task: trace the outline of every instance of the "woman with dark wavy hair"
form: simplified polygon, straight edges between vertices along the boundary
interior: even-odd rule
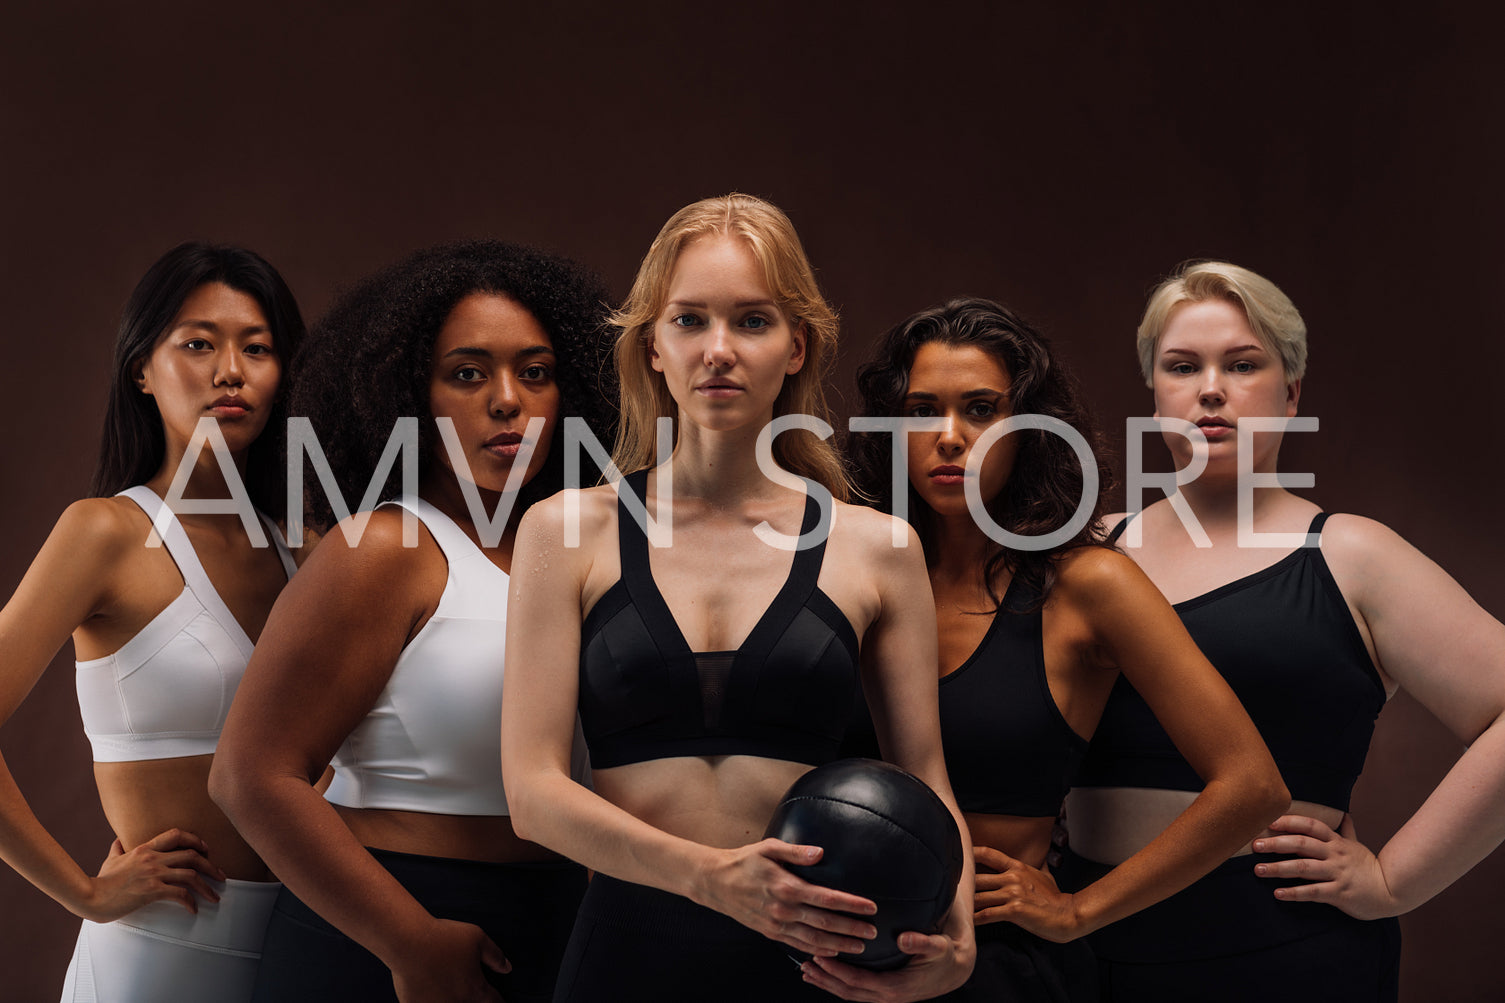
[[[907,319],[884,335],[876,358],[858,373],[865,417],[928,419],[922,431],[907,432],[905,471],[896,470],[890,436],[862,435],[854,443],[860,484],[889,511],[903,492],[909,517],[924,546],[939,627],[940,711],[947,769],[975,845],[978,962],[971,980],[946,1000],[1097,1000],[1091,953],[1076,939],[1156,901],[1196,879],[1278,813],[1285,789],[1258,735],[1232,693],[1180,627],[1173,612],[1133,562],[1101,544],[1101,446],[1075,383],[1052,355],[1045,339],[1016,315],[987,299],[955,299]],[[1116,678],[1132,679],[1183,753],[1208,783],[1205,790],[1159,838],[1096,882],[1073,894],[1062,894],[1045,868],[1053,824]],[[1071,436],[1093,452],[1086,471]],[[1023,430],[1002,423],[1023,418]]]
[[[374,482],[382,505],[334,523],[332,499],[313,492],[309,510],[325,536],[286,601],[276,607],[227,726],[211,790],[287,884],[270,921],[255,998],[263,1000],[548,1000],[585,883],[585,870],[516,835],[500,768],[502,669],[516,526],[530,499],[562,487],[561,415],[582,415],[598,438],[612,435],[612,411],[600,384],[605,366],[604,291],[592,274],[567,261],[515,245],[483,240],[425,250],[355,286],[320,322],[300,363],[295,410],[309,418],[342,496],[359,500]],[[401,461],[380,474],[389,439],[417,419],[417,493],[404,494]],[[331,763],[335,774],[325,796],[314,786]]]
[[[0,617],[0,722],[10,717],[70,633],[77,657],[77,691],[101,802],[116,839],[97,875],[82,869],[41,826],[0,761],[0,858],[83,920],[61,999],[134,1003],[189,999],[248,1000],[266,922],[277,887],[263,862],[210,799],[206,785],[220,729],[258,634],[294,566],[272,517],[195,511],[194,500],[250,497],[264,512],[283,515],[281,428],[285,411],[284,363],[298,348],[304,327],[290,290],[269,263],[249,250],[194,242],[169,250],[141,279],[125,308],[115,346],[113,382],[91,497],[68,507]],[[208,431],[211,445],[188,457],[196,435]]]

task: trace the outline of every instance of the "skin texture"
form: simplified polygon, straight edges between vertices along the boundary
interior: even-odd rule
[[[207,879],[268,880],[266,868],[209,798],[207,789],[210,755],[95,765],[104,812],[117,837],[95,875],[79,867],[39,823],[0,761],[0,857],[74,914],[99,922],[112,921],[151,901],[170,900],[196,912],[198,898],[218,899]],[[137,634],[183,592],[183,579],[165,548],[147,548],[150,520],[134,502],[118,498],[93,498],[74,503],[64,513],[0,616],[0,723],[11,716],[70,634],[79,660],[105,657]],[[281,361],[256,300],[221,284],[208,282],[191,293],[136,375],[137,386],[155,400],[162,415],[166,449],[163,465],[147,484],[165,496],[199,418],[215,417],[236,464],[243,472],[246,450],[261,432],[280,386]],[[287,576],[274,549],[252,547],[237,515],[184,514],[179,518],[212,583],[249,637],[256,638]],[[205,450],[194,467],[184,493],[189,498],[224,498],[228,494],[218,462]]]
[[[1054,817],[1030,818],[968,813],[977,864],[976,923],[1011,921],[1044,938],[1064,942],[1089,933],[1185,887],[1255,833],[1288,802],[1275,765],[1232,692],[1196,648],[1163,598],[1131,561],[1104,548],[1078,548],[1058,559],[1058,579],[1041,613],[1047,686],[1069,727],[1086,738],[1092,735],[1117,674],[1123,673],[1145,697],[1181,751],[1207,781],[1206,789],[1162,835],[1100,880],[1073,895],[1060,892],[1043,865]],[[982,346],[931,341],[918,348],[909,375],[904,415],[943,419],[943,430],[909,435],[909,477],[918,497],[936,513],[937,541],[927,559],[939,626],[941,674],[955,671],[978,648],[992,621],[984,565],[995,548],[966,509],[963,483],[952,471],[968,468],[974,446],[990,427],[1010,416],[1010,373]],[[994,498],[1018,470],[1010,436],[998,441],[977,467],[982,497]],[[1000,596],[1008,581],[992,583]]]
[[[1395,915],[1420,905],[1463,874],[1505,839],[1505,631],[1444,572],[1385,526],[1357,515],[1334,515],[1322,530],[1321,549],[1388,690],[1404,686],[1468,747],[1428,799],[1377,854],[1359,841],[1352,819],[1333,807],[1300,805],[1271,825],[1271,834],[1253,841],[1255,851],[1296,855],[1296,859],[1257,865],[1256,872],[1269,877],[1304,877],[1312,883],[1273,891],[1281,899],[1328,902],[1361,919]],[[1212,301],[1182,306],[1172,315],[1159,347],[1153,381],[1157,413],[1194,421],[1211,414],[1229,418],[1295,414],[1301,385],[1286,378],[1276,357],[1255,339],[1240,311],[1228,302]],[[1214,546],[1195,549],[1166,501],[1148,507],[1142,515],[1143,546],[1125,548],[1172,602],[1198,595],[1274,563],[1286,552],[1237,547],[1236,439],[1226,435],[1210,444],[1208,470],[1180,490]],[[1303,532],[1318,508],[1280,488],[1255,491],[1253,520],[1256,532]],[[1256,437],[1255,470],[1275,470],[1279,437]],[[1119,807],[1136,811],[1132,793]]]
[[[314,785],[344,740],[370,711],[389,681],[399,656],[437,609],[449,574],[446,557],[423,527],[417,547],[403,547],[401,511],[388,508],[353,516],[328,535],[280,600],[249,668],[222,737],[210,790],[301,900],[389,965],[399,1000],[498,1000],[482,970],[509,971],[504,953],[476,926],[432,917],[363,847],[482,861],[546,860],[552,855],[517,838],[506,816],[458,816],[394,810],[341,808],[325,801]],[[476,293],[458,302],[438,334],[431,362],[429,396],[434,417],[452,420],[472,480],[488,515],[495,512],[516,456],[511,446],[533,417],[545,420],[527,476],[532,477],[548,449],[560,405],[550,338],[529,312],[506,296]],[[441,450],[420,484],[420,496],[444,512],[481,547],[452,458]],[[503,571],[511,569],[516,514],[496,546],[481,549]]]
[[[533,507],[520,526],[509,629],[502,735],[504,772],[518,831],[598,871],[686,896],[781,942],[817,955],[805,968],[805,978],[849,1000],[926,999],[962,983],[972,964],[970,862],[941,935],[902,934],[900,946],[918,957],[901,972],[874,974],[831,960],[876,933],[870,924],[832,911],[872,914],[871,901],[806,883],[779,865],[818,860],[822,849],[757,839],[778,797],[808,766],[750,756],[679,757],[596,770],[593,793],[569,780],[568,764],[577,706],[580,627],[586,613],[620,576],[615,491],[604,486],[578,492],[582,547],[563,546],[567,513],[563,494]],[[664,376],[679,409],[679,437],[671,460],[672,494],[664,490],[666,467],[657,467],[648,480],[648,510],[660,519],[672,512],[673,545],[651,550],[652,573],[691,650],[725,650],[740,645],[787,576],[792,555],[764,544],[752,530],[766,521],[779,534],[798,534],[804,495],[770,482],[754,464],[754,444],[785,376],[804,364],[804,332],[779,309],[750,250],[736,238],[706,237],[689,244],[677,262],[648,358]],[[891,518],[838,503],[818,582],[862,638],[863,675],[886,756],[928,782],[955,812],[940,752],[933,677],[934,624],[921,556],[912,532],[907,547],[893,548]],[[704,574],[708,558],[719,573]]]

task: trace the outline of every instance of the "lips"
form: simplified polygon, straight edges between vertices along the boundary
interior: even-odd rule
[[[724,398],[733,396],[742,392],[743,388],[739,385],[731,381],[719,378],[710,380],[700,384],[695,387],[696,392],[712,398]]]
[[[1215,416],[1208,416],[1200,419],[1195,423],[1207,438],[1214,439],[1225,437],[1235,432],[1235,426],[1226,419]]]
[[[223,395],[209,405],[207,409],[220,417],[236,417],[244,415],[255,409],[255,407],[242,398],[236,395]]]
[[[933,483],[943,485],[953,485],[962,483],[965,476],[965,468],[952,464],[943,464],[932,468],[928,475]]]
[[[509,458],[514,458],[517,454],[524,439],[522,434],[511,431],[506,431],[493,436],[484,443],[484,447],[498,456]]]

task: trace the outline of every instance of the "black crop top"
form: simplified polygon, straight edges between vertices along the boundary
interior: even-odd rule
[[[849,621],[832,600],[816,587],[826,543],[796,552],[788,579],[740,648],[734,651],[692,652],[652,578],[646,534],[619,499],[618,520],[621,577],[593,607],[582,625],[578,706],[593,768],[607,768],[644,761],[685,756],[750,755],[817,765],[836,759],[853,705],[858,676],[858,641]],[[810,532],[819,521],[819,504],[807,496],[801,534]],[[645,498],[646,470],[626,477],[626,488]],[[714,570],[714,554],[707,554],[707,567]]]
[[[1294,799],[1347,810],[1353,786],[1361,772],[1385,691],[1348,607],[1317,545],[1297,549],[1274,565],[1174,606],[1193,640],[1231,686],[1263,737]],[[1177,751],[1142,698],[1121,676],[1111,693],[1077,781],[1078,786],[1112,786],[1197,791],[1205,785]],[[1319,512],[1307,532],[1318,535],[1328,515]],[[1109,538],[1113,543],[1128,522],[1126,518]]]
[[[1035,591],[1015,576],[981,644],[961,666],[939,679],[939,706],[944,750],[949,779],[962,811],[1035,817],[1056,817],[1089,743],[1072,730],[1060,712],[1048,688],[1043,649],[1042,614]]]

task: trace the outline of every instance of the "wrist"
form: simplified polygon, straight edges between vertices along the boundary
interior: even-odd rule
[[[680,877],[669,890],[684,897],[697,904],[713,908],[710,903],[714,899],[713,890],[723,859],[724,851],[692,843],[690,866],[673,869],[673,873]]]

